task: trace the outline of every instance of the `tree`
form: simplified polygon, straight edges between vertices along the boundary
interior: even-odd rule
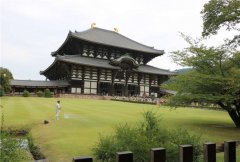
[[[184,66],[193,67],[190,71],[177,76],[171,78],[167,85],[164,85],[164,88],[177,91],[177,94],[170,99],[170,105],[187,105],[196,102],[204,104],[208,103],[212,103],[217,104],[222,108],[227,111],[236,126],[236,127],[240,128],[240,51],[235,50],[231,50],[224,45],[216,48],[214,47],[207,47],[200,43],[202,42],[195,41],[189,37],[184,36],[185,40],[190,44],[190,47],[184,49],[184,50],[172,52],[172,56],[173,60],[178,64]]]
[[[13,79],[12,73],[6,68],[0,67],[0,79],[1,87],[0,85],[1,91],[6,92],[10,92],[11,89],[10,84],[10,80]]]
[[[203,17],[203,29],[202,36],[206,37],[217,33],[218,30],[223,27],[227,27],[227,30],[235,30],[240,31],[239,27],[240,19],[240,1],[238,0],[210,0],[209,2],[205,4],[203,9],[201,13],[202,13]],[[238,34],[239,35],[235,35],[233,39],[229,42],[230,44],[234,43],[237,47],[240,43],[240,35]]]
[[[172,58],[179,65],[191,67],[193,70],[174,77],[169,81],[169,84],[164,86],[166,88],[177,91],[177,94],[170,99],[170,105],[184,105],[196,102],[205,104],[208,103],[213,103],[217,104],[222,108],[227,111],[237,128],[240,128],[240,51],[237,49],[240,43],[240,35],[236,35],[232,40],[228,41],[223,45],[218,47],[208,47],[202,44],[200,39],[196,41],[184,35],[181,36],[188,42],[190,46],[180,51],[176,51],[172,53]],[[201,13],[203,16],[203,29],[202,36],[205,37],[217,34],[218,30],[223,27],[227,27],[227,30],[235,30],[240,31],[239,27],[240,17],[240,0],[211,0],[205,4]]]

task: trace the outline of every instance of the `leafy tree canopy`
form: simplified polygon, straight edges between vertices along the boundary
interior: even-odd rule
[[[202,36],[209,36],[213,34],[217,34],[218,30],[223,27],[227,27],[227,30],[235,30],[240,31],[239,25],[240,21],[240,1],[238,0],[210,0],[209,2],[205,4],[203,9],[201,13],[202,13],[203,17],[203,29]],[[234,43],[237,47],[240,43],[240,36],[238,33],[230,42],[230,43]]]
[[[5,92],[9,92],[11,88],[10,85],[10,80],[13,79],[12,73],[6,68],[0,67],[0,77],[1,87],[4,91]]]
[[[227,40],[225,45],[217,47],[208,47],[200,43],[202,39],[194,40],[191,38],[182,34],[182,37],[189,43],[189,47],[182,50],[173,52],[172,57],[175,62],[180,65],[190,67],[193,69],[188,72],[174,77],[164,87],[168,89],[177,91],[177,94],[170,99],[170,104],[175,105],[184,105],[196,102],[205,104],[208,103],[213,103],[217,104],[227,111],[237,128],[240,128],[240,51],[237,49],[240,44],[240,34],[236,35],[231,41]],[[240,0],[211,0],[205,4],[201,13],[203,16],[203,29],[202,36],[205,37],[217,34],[218,30],[223,27],[227,27],[227,30],[235,30],[240,31],[239,27],[240,17]]]
[[[174,77],[170,79],[172,80],[166,85],[164,85],[164,88],[177,91],[177,94],[170,99],[170,104],[175,105],[185,105],[189,104],[193,102],[204,103],[214,103],[219,105],[228,112],[237,127],[240,127],[240,51],[230,49],[225,45],[218,47],[207,47],[200,42],[196,41],[189,37],[183,35],[183,36],[190,46],[180,51],[176,51],[172,53],[172,57],[175,62],[183,66],[193,67],[190,71]]]

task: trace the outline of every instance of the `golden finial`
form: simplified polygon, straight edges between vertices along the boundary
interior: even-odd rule
[[[118,33],[119,32],[118,28],[114,28],[114,31]]]
[[[91,28],[95,28],[96,27],[96,23],[92,23],[91,26]]]

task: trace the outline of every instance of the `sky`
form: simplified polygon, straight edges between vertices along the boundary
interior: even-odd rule
[[[29,80],[45,80],[44,76],[40,75],[40,71],[45,70],[54,60],[50,53],[59,48],[66,38],[69,31],[83,31],[89,29],[92,23],[96,23],[96,27],[112,30],[116,27],[119,29],[119,33],[140,43],[165,51],[165,54],[152,60],[149,65],[164,69],[174,70],[182,68],[171,61],[170,52],[183,49],[188,46],[179,33],[180,32],[193,37],[200,37],[202,30],[202,19],[200,13],[204,5],[209,0],[117,0],[27,0],[1,0],[1,31],[0,35],[1,39],[0,48],[1,49],[0,66],[7,68],[12,72],[14,79]]]

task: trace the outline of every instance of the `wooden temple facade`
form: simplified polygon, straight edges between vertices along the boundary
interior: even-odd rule
[[[162,55],[164,51],[155,49],[151,47],[141,44],[122,35],[115,31],[111,31],[99,28],[93,27],[85,31],[79,32],[69,32],[67,37],[63,44],[56,51],[51,54],[55,59],[53,63],[45,70],[39,73],[51,81],[63,81],[67,82],[64,93],[83,94],[105,95],[118,96],[134,96],[153,95],[157,97],[161,96],[161,92],[159,87],[164,81],[168,80],[169,76],[174,75],[174,73],[167,70],[160,69],[146,64],[154,58]]]

